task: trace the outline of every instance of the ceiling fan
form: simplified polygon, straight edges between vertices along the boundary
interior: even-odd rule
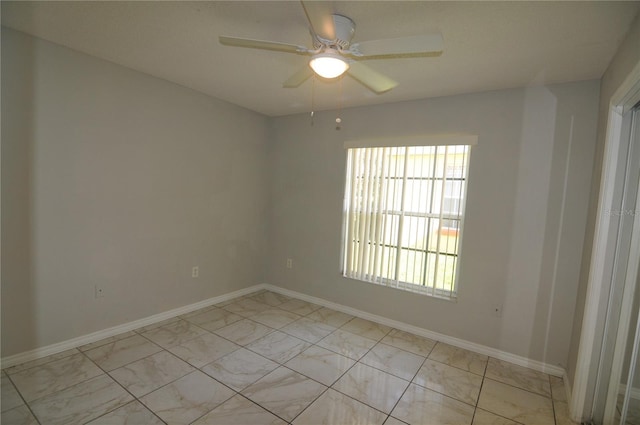
[[[367,41],[352,44],[351,41],[355,33],[355,23],[348,17],[334,13],[327,9],[331,3],[322,1],[301,2],[310,26],[313,48],[293,44],[225,36],[220,36],[219,40],[222,45],[270,50],[311,56],[309,64],[295,73],[283,83],[283,87],[288,88],[298,87],[315,73],[323,78],[330,79],[336,78],[346,73],[376,93],[383,93],[397,86],[397,82],[365,65],[361,60],[372,59],[397,58],[441,55],[443,48],[442,34],[429,34],[398,38]]]

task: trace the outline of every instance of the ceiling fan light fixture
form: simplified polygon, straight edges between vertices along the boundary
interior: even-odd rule
[[[349,65],[334,49],[326,49],[325,52],[314,55],[310,61],[309,64],[315,73],[324,78],[330,79],[337,78],[349,69]]]

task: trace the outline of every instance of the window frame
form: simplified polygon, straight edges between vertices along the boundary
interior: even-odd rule
[[[460,274],[462,255],[462,244],[464,232],[470,168],[470,160],[472,149],[477,143],[477,135],[438,135],[436,136],[413,136],[409,138],[381,139],[371,139],[345,142],[346,158],[345,163],[343,213],[340,258],[341,275],[346,278],[385,286],[456,302],[460,288]],[[363,278],[353,276],[355,270],[348,272],[347,256],[348,242],[349,186],[353,180],[349,149],[385,147],[393,147],[406,148],[405,156],[409,156],[409,147],[436,147],[432,155],[438,156],[438,146],[467,146],[462,167],[463,171],[461,177],[455,177],[460,173],[443,170],[441,178],[434,173],[419,178],[429,180],[444,180],[441,190],[443,199],[459,199],[460,205],[459,214],[448,212],[421,212],[411,211],[403,201],[398,211],[390,208],[381,211],[387,216],[397,217],[396,232],[401,232],[400,220],[410,217],[421,217],[426,219],[428,227],[430,219],[439,219],[443,221],[458,221],[459,225],[457,229],[456,254],[450,254],[444,251],[430,249],[428,239],[423,248],[417,247],[402,247],[402,235],[396,234],[398,243],[391,243],[386,247],[397,251],[414,250],[424,256],[424,277],[419,269],[417,275],[422,276],[421,283],[400,280],[398,271],[394,272],[395,279],[389,277],[364,275]],[[426,272],[429,254],[442,255],[454,255],[456,259],[454,275],[450,290],[437,287],[437,283],[429,284]],[[445,196],[445,185],[449,179],[463,182],[460,197]],[[401,266],[399,254],[387,271],[392,268],[396,270]],[[401,178],[404,184],[407,180],[406,169]],[[440,231],[452,227],[439,225]],[[435,269],[433,276],[435,281],[438,273]],[[384,246],[384,237],[379,238]],[[385,179],[399,178],[388,176]],[[427,239],[429,233],[424,231]],[[441,211],[444,205],[439,205]]]

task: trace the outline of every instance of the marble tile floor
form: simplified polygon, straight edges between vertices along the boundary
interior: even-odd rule
[[[248,295],[55,355],[8,368],[1,372],[1,423],[5,425],[40,424],[90,424],[94,425],[141,424],[252,424],[424,424],[483,425],[492,424],[559,425],[570,424],[562,379],[405,332],[273,292],[260,291]]]

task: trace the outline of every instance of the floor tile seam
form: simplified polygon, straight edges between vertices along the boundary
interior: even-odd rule
[[[489,360],[491,358],[493,358],[497,360],[500,360],[496,358],[488,355],[482,354],[472,350],[463,348],[438,340],[431,338],[427,338],[436,342],[432,350],[433,351],[437,345],[441,344],[447,346],[448,346],[456,350],[461,351],[467,352],[477,356],[486,357],[486,361],[487,365]],[[506,362],[509,363],[511,362]]]
[[[415,372],[413,377],[400,396],[396,401],[393,406],[389,412],[389,416],[390,416],[406,393],[415,379],[417,375],[423,366],[426,361],[426,358],[424,358],[420,366],[416,372]]]
[[[15,375],[22,372],[33,369],[37,367],[41,367],[59,360],[65,359],[72,356],[84,352],[80,350],[79,351],[78,347],[73,347],[68,350],[75,350],[76,352],[67,355],[63,357],[51,360],[41,364],[36,365],[23,369],[19,370],[15,372],[9,372],[9,370],[17,367],[23,364],[29,363],[31,361],[27,361],[20,364],[9,367],[1,370],[8,376]],[[36,361],[47,357],[54,356],[60,353],[55,353],[55,354],[37,359],[31,360],[32,361]],[[66,349],[62,351],[67,351]]]
[[[427,359],[428,358],[424,358],[422,362],[414,374],[413,378],[409,381],[412,382],[413,382],[424,365]]]
[[[479,402],[482,391],[484,387],[484,383],[486,379],[489,380],[496,382],[500,382],[484,376],[482,382],[480,390],[476,404],[474,412],[474,419],[476,413],[478,409],[488,412],[492,414],[508,420],[515,423],[519,425],[525,425],[513,419],[502,415],[496,412],[494,412],[486,408],[480,408],[479,406]],[[555,412],[554,414],[554,425],[555,423]],[[517,388],[519,387],[516,387],[512,386],[512,387]],[[486,368],[485,366],[485,370],[486,372]],[[507,385],[509,384],[504,384]]]
[[[317,309],[312,311],[305,314],[301,314],[301,313],[290,310],[285,309],[280,307],[280,306],[275,307],[279,309],[290,313],[295,314],[302,317],[300,318],[302,318],[306,317],[316,311],[317,311]],[[300,320],[298,319],[297,319],[295,320]]]
[[[42,424],[41,423],[30,407],[31,406],[26,405],[22,405],[16,406],[10,409],[0,412],[0,417],[9,413],[15,410],[25,407],[30,413],[36,421],[38,425]]]
[[[485,408],[476,407],[474,413],[474,419],[475,417],[475,413],[479,410],[489,413],[512,422],[518,425],[525,425],[521,422],[519,422],[511,418],[509,418],[505,416],[491,411]]]
[[[313,322],[314,325],[317,325],[321,327],[326,327],[331,328],[334,330],[340,328],[318,320],[316,320],[308,317],[309,315],[305,316],[303,316],[299,318],[288,324],[287,325],[287,326],[305,319],[310,322]],[[309,314],[313,314],[313,311],[312,313]]]
[[[326,337],[327,336],[331,334],[328,334],[315,341],[311,341],[304,339],[299,336],[289,333],[282,328],[277,330],[286,334],[288,334],[287,335],[301,340],[312,344],[315,344]],[[330,332],[333,333],[333,332],[334,331]]]
[[[171,353],[191,366],[199,370],[209,365],[218,361],[224,357],[233,353],[245,347],[239,346],[238,344],[232,343],[235,344],[237,348],[235,348],[231,351],[210,361],[209,361],[201,366],[197,366],[186,359],[181,357],[178,355],[174,353],[170,352]],[[231,342],[226,340],[225,340],[227,342]]]
[[[133,397],[133,399],[121,405],[119,405],[112,409],[98,416],[91,419],[84,423],[89,423],[105,416],[111,413],[132,403],[136,403],[137,402],[156,417],[161,420],[162,423],[166,424],[166,422],[162,421],[156,414],[143,403],[134,396],[128,391],[115,381],[119,385],[128,393]]]
[[[429,388],[412,381],[411,384],[415,385],[428,391],[430,391],[458,402],[463,403],[470,407],[473,407],[475,410],[478,406],[478,402],[480,399],[480,391],[482,391],[482,386],[478,392],[478,396],[476,400],[475,404],[471,404],[465,401],[461,400],[437,390],[432,389],[434,388]]]
[[[549,379],[551,398],[552,411],[553,415],[554,425],[558,425],[558,422],[556,414],[555,402],[553,399],[553,393],[551,387],[551,380],[549,375]]]
[[[301,373],[291,369],[283,365],[279,365],[277,368],[269,372],[251,384],[247,385],[243,390],[237,393],[242,396],[248,400],[269,412],[281,419],[288,424],[292,423],[300,414],[310,406],[323,394],[327,391],[330,387],[315,380]],[[279,415],[275,412],[264,406],[257,401],[252,399],[248,396],[242,392],[264,378],[266,376],[281,367],[283,367],[293,372],[301,375],[325,387],[323,391],[318,396],[314,398],[312,402],[307,405],[300,413],[290,420],[288,420]]]
[[[272,330],[268,333],[260,337],[245,344],[241,344],[215,332],[218,331],[226,326],[225,326],[216,330],[217,331],[212,331],[211,333],[224,339],[237,345],[241,347],[246,348],[246,346],[260,339],[265,337],[278,330],[266,325],[261,324],[250,319],[246,319],[246,320],[250,320],[255,323],[262,325],[260,326],[265,326],[271,329]],[[230,326],[238,322],[235,322],[228,325],[227,326]]]
[[[386,346],[392,348],[399,350],[405,353],[411,354],[411,355],[423,358],[423,362],[421,364],[421,368],[424,363],[424,361],[429,357],[427,356],[422,356],[424,355],[414,353],[403,348],[399,347],[386,343],[381,340],[372,348],[375,348],[376,346],[381,344]]]
[[[8,379],[13,388],[20,398],[22,402],[23,403],[19,406],[15,406],[14,409],[23,405],[28,405],[28,403],[26,399],[23,395],[19,390],[18,388],[11,378],[9,374],[4,374],[6,375],[6,379]],[[13,410],[13,408],[11,409],[8,410]]]
[[[83,352],[83,354],[87,357],[98,367],[105,373],[107,373],[115,370],[129,365],[137,361],[141,360],[159,353],[162,351],[168,351],[168,350],[160,346],[152,341],[148,340],[148,342],[149,342],[156,346],[159,350],[153,353],[144,356],[126,363],[122,365],[112,369],[108,370],[100,365],[96,361],[92,359]]]
[[[420,372],[420,370],[424,364],[428,359],[425,359],[420,367],[413,377],[410,383],[418,386],[427,390],[432,391],[439,394],[451,399],[458,401],[474,408],[474,416],[475,414],[475,410],[478,406],[478,402],[480,401],[480,394],[482,391],[482,386],[484,383],[484,377],[482,377],[482,381],[480,383],[480,387],[478,390],[478,394],[475,404],[470,404],[465,401],[461,400],[432,388],[426,387],[414,381]],[[473,374],[477,377],[478,375]],[[400,401],[400,399],[397,400]]]
[[[401,420],[396,417],[389,414],[384,423],[385,425],[389,419],[390,418],[392,418],[397,421],[401,423],[401,424],[405,424],[410,425],[406,422]]]
[[[366,338],[368,339],[375,342],[364,354],[357,359],[358,364],[366,355],[367,355],[372,351],[375,346],[379,343],[382,338],[381,339],[376,341],[370,338]],[[343,331],[351,334],[356,335],[348,331]],[[363,337],[361,338],[365,338],[367,337]]]
[[[161,423],[165,424],[168,423],[161,418],[160,419],[159,415],[143,403],[137,398],[133,397],[136,399],[133,401],[129,403],[137,402],[147,410],[161,422]]]
[[[337,351],[335,349],[328,347],[324,347],[318,344],[336,332],[334,331],[333,333],[328,335],[324,338],[319,341],[315,344],[313,345],[318,345],[318,347],[323,348],[337,354],[355,361],[356,363],[360,361],[363,357],[367,355],[376,344],[375,344],[370,348],[363,354],[357,358],[350,357]],[[354,335],[356,335],[350,332],[346,331],[342,331]],[[372,342],[373,340],[368,339]],[[369,338],[361,337],[367,339]],[[337,328],[336,331],[338,330]]]
[[[303,412],[310,408],[320,397],[328,391],[329,391],[330,387],[325,385],[325,389],[316,397],[315,397],[313,401],[306,406],[287,423],[293,423],[297,417],[298,417],[303,414]]]
[[[250,314],[245,313],[247,312],[236,312],[224,309],[227,313],[236,315],[246,319],[250,319],[251,317],[255,316],[261,312],[253,312]]]
[[[214,332],[202,327],[203,323],[194,323],[190,321],[187,319],[181,319],[183,320],[190,324],[190,325],[209,333],[211,334]],[[194,339],[198,337],[203,335],[199,335],[194,338]],[[231,325],[236,322],[232,322],[234,323],[228,323]],[[210,321],[212,322],[216,321],[214,320]],[[208,323],[210,322],[206,322],[204,323]]]
[[[313,345],[316,345],[321,341],[327,338],[331,335],[332,335],[339,329],[341,328],[337,328],[330,333],[324,337],[322,338]]]
[[[14,384],[14,388],[18,391],[21,397],[22,397],[26,404],[32,403],[42,399],[42,398],[64,391],[77,385],[81,384],[105,374],[107,373],[90,358],[83,352],[79,351],[81,355],[98,369],[101,373],[94,375],[82,380],[75,383],[59,389],[50,393],[45,394],[33,400],[28,401],[19,390],[17,385],[11,380],[12,384]],[[62,360],[61,358],[57,360]],[[64,357],[63,359],[68,358]]]
[[[239,394],[245,389],[254,384],[265,376],[277,369],[277,368],[281,366],[279,364],[278,366],[264,375],[260,377],[254,381],[246,385],[245,387],[238,391],[223,382],[205,371],[201,369],[197,369],[204,374],[220,383],[225,386],[229,388],[233,391]],[[202,367],[204,368],[206,365]],[[210,364],[214,362],[209,363]]]
[[[38,424],[42,424],[38,418],[32,408],[18,388],[13,381],[8,373],[5,374],[7,378],[13,386],[16,392],[21,399],[23,403],[23,405],[17,406],[4,412],[1,412],[0,415],[14,409],[16,409],[23,406],[24,404]]]
[[[32,411],[32,404],[36,403],[47,397],[51,397],[56,395],[64,391],[66,391],[78,386],[86,383],[91,380],[106,376],[118,384],[120,384],[107,373],[103,372],[99,374],[61,389],[44,395],[33,400],[29,401],[25,403]],[[35,418],[35,413],[34,416]]]
[[[247,318],[238,315],[234,315],[239,317],[239,319],[229,323],[225,323],[221,326],[219,326],[212,330],[204,327],[206,325],[207,325],[211,324],[221,319],[216,319],[200,323],[198,323],[192,322],[187,319],[184,319],[195,326],[197,326],[205,330],[210,333],[215,333],[215,331],[231,325]]]
[[[375,343],[374,346],[377,345],[378,342],[380,342],[380,340],[376,340],[371,338],[356,334],[352,332],[345,330],[341,328],[337,328],[337,329],[332,332],[332,333],[321,339],[321,341],[333,334],[337,331],[340,330],[341,332],[345,332],[348,334],[371,341]],[[364,354],[368,354],[368,351],[367,353]]]
[[[488,367],[488,359],[485,364],[484,371],[482,377],[481,383],[477,398],[476,403],[474,407],[474,413],[472,419],[472,425],[475,418],[476,413],[479,407],[478,408],[480,398],[482,394],[482,391],[484,386],[485,378],[488,379],[485,375],[486,375],[486,371]],[[487,410],[487,412],[489,412],[495,414],[494,412],[491,412]]]
[[[167,350],[162,349],[170,355],[175,357],[179,360],[185,363],[194,370],[192,370],[156,388],[146,393],[139,396],[140,397],[136,396],[130,391],[113,376],[110,374],[121,368],[115,369],[111,371],[105,372],[109,377],[117,383],[138,400],[143,397],[147,395],[180,379],[198,370],[200,370]],[[161,352],[157,352],[136,361],[139,361],[160,353]],[[131,363],[129,364],[135,363],[135,361]]]
[[[216,405],[212,408],[208,410],[204,413],[191,421],[188,423],[189,425],[193,424],[199,420],[203,417],[207,415],[220,406],[225,403],[238,394],[234,389],[233,391],[232,389],[233,393],[232,395]],[[164,422],[166,423],[167,422],[163,421]]]
[[[344,395],[362,403],[374,409],[383,413],[384,414],[389,416],[393,410],[393,408],[387,413],[379,409],[372,406],[365,402],[347,394],[334,387],[347,373],[357,365],[360,364],[364,365],[368,367],[373,367],[365,364],[360,361],[363,358],[371,351],[376,344],[369,349],[368,349],[366,353],[361,356],[358,360],[355,360],[354,364],[350,367],[337,379],[334,382],[329,388],[339,392]],[[411,383],[409,381],[408,384],[404,391],[402,395],[404,395],[404,393]],[[399,401],[402,396],[397,400]],[[373,369],[380,370],[375,368]],[[387,372],[381,371],[385,373]]]
[[[237,344],[234,344],[238,346],[236,349],[220,357],[205,364],[200,367],[197,367],[189,363],[192,366],[197,368],[197,369],[210,376],[210,375],[206,373],[203,369],[208,366],[221,360],[226,357],[231,355],[231,354],[235,353],[240,350],[246,348]],[[263,357],[264,358],[265,357],[261,355],[261,357]],[[252,351],[250,350],[247,349],[248,351]]]
[[[566,400],[562,400],[558,399],[555,398],[554,393],[555,393],[553,387],[554,387],[552,382],[554,377],[552,375],[548,375],[549,381],[550,390],[551,398],[554,402],[557,401],[566,402]],[[563,387],[564,386],[564,382],[562,382]],[[563,392],[562,390],[560,396],[561,396]],[[566,399],[566,394],[564,394],[565,396]],[[558,378],[561,379],[563,378]]]
[[[238,393],[237,391],[223,383],[213,377],[198,369],[195,369],[181,376],[154,389],[149,392],[139,396],[140,397],[136,396],[129,391],[125,388],[120,383],[116,381],[121,387],[122,387],[138,401],[154,413],[153,409],[145,404],[142,400],[145,397],[168,386],[185,377],[196,372],[202,373],[215,381],[219,384],[230,390],[234,393]],[[219,403],[216,407],[221,404],[223,403]],[[111,378],[115,381],[115,378]],[[224,400],[227,401],[228,399]]]
[[[546,398],[551,401],[552,407],[553,416],[554,424],[556,423],[555,410],[555,405],[553,400],[547,397],[545,397],[537,393],[530,391],[508,384],[507,384],[485,376],[483,379],[483,383],[481,389],[478,399],[478,405],[479,403],[480,397],[482,393],[482,390],[484,386],[484,380],[488,380],[506,385],[520,390],[525,391],[531,394]],[[477,404],[475,409],[481,409],[496,415],[508,419],[513,422],[520,424],[521,423],[511,418],[508,418],[485,408],[480,408]]]
[[[340,378],[346,374],[348,370],[350,370],[353,365],[350,367],[337,378],[334,381],[331,385],[328,385],[324,383],[319,381],[313,377],[309,376],[303,372],[296,370],[292,368],[285,363],[285,364],[281,364],[275,369],[274,370],[278,369],[279,367],[283,367],[289,370],[315,382],[328,388],[331,388]],[[296,357],[299,355],[297,355],[290,359],[288,362],[292,360]]]
[[[486,363],[485,366],[485,370],[482,374],[476,373],[466,369],[435,359],[428,357],[427,356],[427,360],[428,360],[454,368],[462,371],[467,372],[479,377],[484,378],[486,371]]]
[[[111,341],[96,347],[92,347],[91,349],[85,350],[77,350],[86,355],[87,352],[95,350],[101,348],[103,348],[110,344],[114,344],[120,341],[137,336],[143,337],[146,340],[161,348],[158,344],[154,342],[142,334],[140,334],[136,332],[135,335],[134,335],[116,340]]]
[[[391,415],[398,405],[404,396],[407,392],[411,386],[411,382],[409,382],[409,385],[407,385],[400,395],[389,412],[388,415],[391,416]]]
[[[353,396],[346,393],[345,392],[331,386],[329,388],[341,394],[342,395],[354,400],[381,413],[385,415],[390,416],[393,409],[391,409],[389,413],[387,413],[373,406],[362,400],[360,400]],[[395,409],[395,404],[394,407]]]
[[[486,379],[505,385],[533,394],[547,399],[553,401],[553,399],[549,396],[524,388],[505,382],[499,380],[492,377],[488,376],[487,377],[485,373],[484,379]]]
[[[90,360],[99,368],[105,373],[109,373],[121,368],[128,366],[136,362],[150,357],[159,354],[160,352],[165,351],[172,355],[176,356],[163,347],[149,340],[148,341],[160,349],[153,353],[144,356],[117,367],[113,369],[108,370],[100,365],[95,361],[83,353]]]
[[[368,367],[375,369],[378,371],[385,373],[394,377],[410,383],[412,383],[412,381],[397,375],[387,370],[382,369],[379,367],[368,364],[362,361],[366,355],[356,362]],[[414,377],[415,379],[415,375],[414,373]]]
[[[201,337],[205,334],[196,335],[185,340],[180,342],[179,344],[174,344],[170,346],[165,347],[160,344],[159,343],[152,340],[147,336],[143,334],[139,334],[139,335],[144,337],[148,340],[159,346],[164,349],[167,350],[170,348],[174,348],[174,347],[182,345],[187,342],[191,341],[199,337]],[[196,327],[201,330],[210,334],[213,334],[213,332],[203,328],[202,327],[187,320],[183,319],[180,319],[188,323],[192,326]],[[153,330],[156,330],[161,328],[157,328]],[[145,332],[146,333],[150,331]]]
[[[316,344],[313,345],[332,352],[334,352],[333,353],[346,358],[353,361],[353,364],[349,367],[329,386],[327,387],[331,388],[345,375],[354,367],[358,364],[359,360],[355,360],[349,357],[343,355],[334,351],[320,346]]]
[[[489,360],[487,363],[487,370],[485,371],[485,375],[488,371],[488,366],[491,359],[498,361],[498,362],[524,369],[529,375],[517,371],[511,372],[515,375],[524,376],[528,379],[535,381],[540,381],[542,384],[546,380],[549,385],[549,393],[551,397],[551,386],[550,379],[551,375],[547,373],[542,372],[523,366],[517,365],[513,363],[496,358],[497,357],[488,356]],[[546,379],[540,376],[538,375],[545,375]],[[493,378],[489,378],[492,379],[496,380]]]
[[[376,341],[376,343],[378,343],[382,341],[385,337],[389,335],[389,333],[393,331],[395,328],[390,327],[389,331],[388,331],[381,337],[377,339],[371,338],[367,336],[355,334],[356,333],[343,329],[347,324],[358,318],[364,320],[384,326],[388,327],[388,326],[380,324],[381,323],[374,322],[367,319],[360,318],[356,316],[353,317],[353,318],[337,329],[340,329],[344,331],[344,332],[348,332],[352,334],[357,335],[361,337]]]
[[[247,346],[243,347],[244,348],[251,352],[278,364],[282,366],[287,362],[296,357],[307,349],[312,347],[312,345],[304,349],[299,353],[288,359],[283,362],[281,362],[277,360],[272,359],[259,352],[255,351],[248,346],[252,344],[248,344]],[[260,341],[259,340],[259,339],[255,341],[254,342]],[[306,341],[301,341],[306,343]]]
[[[248,397],[241,392],[237,392],[237,396],[238,395],[244,398],[250,402],[256,405],[262,409],[272,414],[283,421],[288,424],[290,424],[293,420],[289,421],[282,417],[276,413],[257,402]]]
[[[283,329],[290,324],[286,325],[282,328],[278,329],[278,331],[282,332],[292,337],[305,341],[310,343],[315,344],[315,342],[311,342],[291,333],[290,333]],[[318,340],[318,341],[323,339],[325,337],[323,337]],[[329,334],[325,335],[328,336]],[[330,332],[333,333],[333,332],[334,331]],[[291,322],[294,323],[296,322]]]
[[[283,325],[281,325],[278,327],[275,326],[271,324],[269,324],[253,319],[253,321],[254,321],[261,324],[265,326],[271,327],[277,330],[281,330],[288,325],[294,322],[290,322]]]

